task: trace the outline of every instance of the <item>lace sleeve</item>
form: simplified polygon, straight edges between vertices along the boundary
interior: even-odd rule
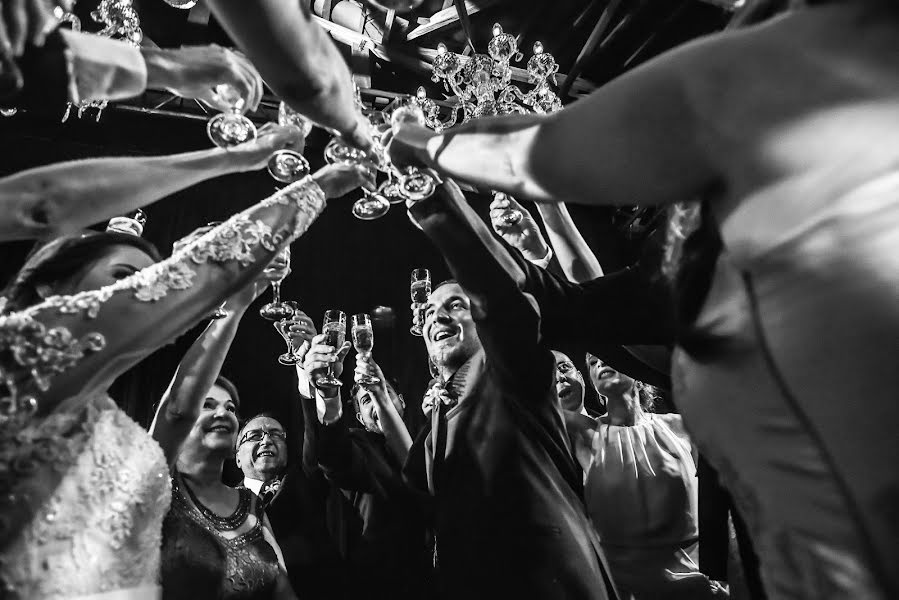
[[[239,288],[253,280],[283,247],[304,232],[324,209],[325,195],[309,176],[235,216],[194,241],[175,251],[171,257],[112,285],[68,296],[55,296],[25,310],[0,316],[0,424],[37,413],[44,414],[64,399],[101,388],[152,351],[174,339]]]

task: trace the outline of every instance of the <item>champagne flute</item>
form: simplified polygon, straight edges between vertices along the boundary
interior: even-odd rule
[[[309,161],[300,153],[289,149],[281,149],[272,154],[267,164],[268,173],[276,180],[283,183],[291,183],[299,180],[308,175],[310,171]],[[312,129],[312,123],[300,114],[289,107],[283,100],[279,105],[278,118],[278,124],[283,126],[293,125],[299,128],[305,138]]]
[[[219,148],[229,148],[245,142],[254,140],[257,136],[257,130],[254,124],[242,113],[245,101],[234,87],[228,84],[219,84],[214,89],[216,94],[230,107],[228,111],[218,114],[207,122],[207,134],[210,140]]]
[[[262,306],[259,311],[260,316],[265,319],[272,321],[278,321],[282,319],[288,319],[293,315],[294,311],[288,304],[281,302],[280,295],[280,289],[283,278],[271,283],[273,294],[273,301]],[[285,246],[279,256],[289,265],[291,255],[289,246]]]
[[[518,224],[522,220],[523,216],[521,211],[510,207],[501,215],[501,219],[504,225],[511,226]],[[512,200],[511,196],[502,192],[494,192],[494,199],[505,200]]]
[[[338,352],[343,345],[346,337],[346,317],[345,313],[339,310],[327,310],[324,316],[322,332],[325,336],[324,344],[331,346]],[[313,374],[313,382],[316,387],[324,389],[334,389],[342,386],[342,382],[334,375],[333,364],[325,368],[316,370]]]
[[[426,304],[431,293],[431,281],[429,269],[420,268],[412,271],[410,289],[412,302],[420,306],[413,316],[413,324],[410,330],[412,334],[419,337],[423,335],[424,313],[424,305]]]
[[[363,196],[353,204],[352,213],[355,217],[364,220],[374,220],[384,216],[389,210],[391,202],[378,191],[371,192],[362,187]],[[348,145],[341,139],[334,137],[327,145],[324,152],[325,161],[331,164],[342,163],[362,165],[370,162],[369,156],[363,151]]]
[[[361,313],[352,316],[352,322],[351,333],[354,347],[357,353],[367,360],[370,359],[374,344],[373,331],[370,314]],[[360,377],[360,383],[367,385],[373,385],[381,382],[379,377],[364,375]]]
[[[287,345],[287,351],[278,356],[278,362],[283,365],[288,366],[292,366],[297,364],[301,361],[298,355],[299,348],[295,347],[293,340],[290,334],[290,326],[295,323],[293,313],[290,318],[281,319],[273,323],[274,327],[284,340]],[[294,314],[299,310],[298,303],[294,301],[286,301],[283,304],[291,309]]]

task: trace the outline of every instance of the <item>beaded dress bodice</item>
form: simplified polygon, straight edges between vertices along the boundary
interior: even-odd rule
[[[55,296],[23,310],[9,311],[0,297],[0,597],[31,599],[74,597],[114,590],[130,598],[152,597],[157,589],[162,522],[171,498],[166,460],[159,445],[140,427],[119,410],[104,392],[115,378],[151,352],[176,338],[242,285],[248,284],[285,245],[304,232],[324,207],[324,194],[310,177],[289,186],[176,250],[171,257],[108,286],[68,296]]]
[[[202,513],[192,506],[175,478],[173,486],[171,510],[165,518],[163,527],[162,570],[163,600],[183,599],[198,600],[210,599],[229,600],[267,599],[273,596],[279,571],[278,558],[273,548],[265,539],[261,522],[263,512],[257,507],[256,523],[250,530],[233,538],[226,538]],[[240,489],[241,494],[252,495],[248,489]]]
[[[23,599],[64,598],[113,590],[154,588],[158,579],[161,533],[159,525],[169,506],[170,482],[166,461],[160,447],[143,428],[132,420],[107,397],[99,395],[85,406],[83,416],[57,413],[36,426],[23,429],[16,438],[20,443],[33,449],[33,458],[21,458],[14,467],[21,470],[36,469],[38,459],[57,461],[64,472],[54,492],[43,504],[12,545],[4,551],[0,571],[7,586],[6,595]]]

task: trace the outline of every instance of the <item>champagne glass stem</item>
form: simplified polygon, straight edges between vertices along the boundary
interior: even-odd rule
[[[273,297],[273,304],[281,304],[281,281],[273,281],[271,285],[272,285]]]

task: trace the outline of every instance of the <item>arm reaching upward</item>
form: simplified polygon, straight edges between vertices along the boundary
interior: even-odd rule
[[[267,84],[289,105],[323,127],[335,130],[349,142],[364,149],[371,146],[371,142],[360,123],[354,101],[350,72],[343,58],[322,28],[315,23],[305,1],[259,0],[252,3],[233,0],[209,0],[208,5],[230,35],[250,58],[262,74]]]
[[[369,391],[371,396],[377,407],[378,422],[390,450],[400,465],[405,463],[410,448],[412,444],[412,438],[399,412],[394,404],[387,386],[386,378],[377,363],[370,357],[357,356],[356,373],[355,379],[360,386]],[[366,383],[373,380],[367,377],[377,378],[378,383]]]
[[[256,205],[236,215],[162,261],[104,287],[67,296],[53,296],[34,306],[0,315],[0,375],[14,402],[30,396],[37,401],[37,412],[43,415],[68,398],[107,388],[113,379],[162,345],[171,341],[221,302],[257,278],[280,250],[307,230],[324,207],[326,196],[338,196],[359,184],[365,175],[348,167],[327,166],[314,175],[286,187]]]
[[[584,283],[603,276],[603,271],[598,260],[581,234],[570,215],[565,204],[537,204],[538,211],[543,219],[550,242],[565,275],[568,280],[577,283]]]
[[[245,311],[256,297],[266,288],[269,280],[277,280],[286,276],[288,267],[278,256],[265,272],[262,279],[250,284],[227,301],[227,315],[224,319],[213,319],[182,359],[169,386],[163,395],[149,432],[162,447],[171,466],[176,462],[181,445],[189,433],[199,413],[203,398],[218,377]]]
[[[298,141],[298,132],[293,128],[271,126],[255,140],[227,151],[219,148],[166,156],[98,158],[52,164],[23,171],[0,179],[0,240],[52,237],[77,231],[87,226],[151,203],[202,181],[225,174],[254,170],[263,167],[272,152]]]
[[[575,283],[582,283],[602,276],[603,272],[595,256],[573,222],[564,204],[537,204],[537,209],[543,218],[550,244],[546,242],[540,229],[530,212],[513,198],[505,194],[497,193],[490,206],[490,218],[494,231],[513,247],[519,250],[528,261],[546,268],[554,252],[567,279]]]

